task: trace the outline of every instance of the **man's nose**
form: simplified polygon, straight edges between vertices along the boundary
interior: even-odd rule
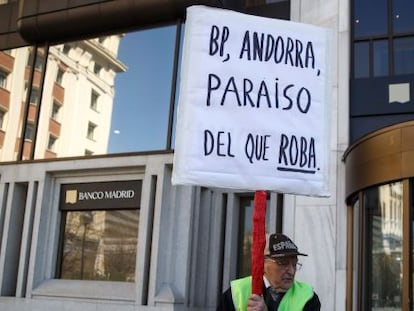
[[[296,271],[296,263],[289,263],[288,265],[288,269],[289,273],[290,273],[294,274]]]

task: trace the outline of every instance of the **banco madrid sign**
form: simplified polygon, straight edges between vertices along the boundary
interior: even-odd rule
[[[88,183],[68,184],[64,184],[61,186],[60,207],[63,210],[92,209],[133,208],[139,208],[141,195],[142,181],[140,180],[134,180],[132,181],[123,181],[101,182]]]

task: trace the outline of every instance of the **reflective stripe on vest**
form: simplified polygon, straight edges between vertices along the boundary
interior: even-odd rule
[[[286,293],[281,301],[277,311],[301,311],[309,300],[313,297],[314,293],[312,288],[308,283],[300,282],[295,280],[290,289]],[[235,280],[231,282],[231,288],[233,303],[236,311],[247,311],[247,306],[248,300],[251,294],[251,276]]]

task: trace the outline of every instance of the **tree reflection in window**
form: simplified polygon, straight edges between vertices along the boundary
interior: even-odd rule
[[[403,201],[402,183],[394,183],[368,189],[364,194],[364,202],[367,220],[366,225],[367,242],[366,255],[366,262],[364,266],[367,277],[366,289],[367,295],[365,295],[366,299],[367,310],[377,310],[377,308],[390,308],[386,310],[401,310],[402,286],[402,215]]]
[[[61,271],[60,278],[65,279],[96,280],[135,282],[135,267],[137,248],[139,210],[135,209],[133,210],[82,211],[66,212],[66,223],[63,244]]]

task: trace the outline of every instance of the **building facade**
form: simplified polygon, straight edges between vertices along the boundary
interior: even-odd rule
[[[412,310],[413,283],[412,192],[414,133],[413,118],[414,26],[409,14],[414,8],[409,0],[289,0],[202,0],[32,1],[0,1],[0,310],[192,310],[215,310],[219,295],[229,286],[230,280],[250,274],[251,225],[254,193],[216,188],[172,186],[171,182],[182,38],[185,27],[185,8],[196,3],[273,18],[278,18],[326,27],[334,31],[330,113],[330,198],[316,198],[269,192],[267,202],[266,231],[287,233],[307,255],[296,278],[312,283],[320,298],[323,310]]]

